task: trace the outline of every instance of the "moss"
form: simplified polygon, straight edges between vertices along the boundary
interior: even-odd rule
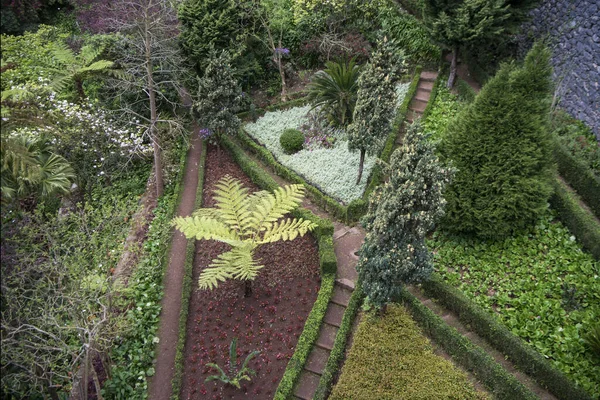
[[[476,392],[463,372],[454,367],[450,362],[434,354],[431,344],[423,335],[403,306],[391,305],[383,318],[368,313],[361,322],[356,333],[353,344],[338,383],[333,390],[330,400],[345,399],[485,399],[486,395]]]

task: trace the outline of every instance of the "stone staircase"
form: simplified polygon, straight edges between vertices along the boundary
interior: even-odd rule
[[[423,71],[421,73],[416,92],[410,104],[405,120],[408,124],[412,124],[417,119],[421,117],[428,104],[433,87],[438,75],[438,73],[434,71]],[[403,136],[403,131],[398,136],[396,144],[400,146]],[[405,129],[405,123],[401,129]]]

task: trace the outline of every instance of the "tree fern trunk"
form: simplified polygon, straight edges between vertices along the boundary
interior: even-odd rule
[[[250,280],[246,280],[244,289],[245,289],[244,297],[246,297],[247,298],[252,296],[252,281]]]
[[[359,170],[358,177],[356,183],[358,185],[360,183],[363,171],[365,155],[365,150],[363,149],[360,150],[360,155]]]
[[[450,69],[449,78],[447,84],[447,88],[452,88],[454,83],[455,78],[457,73],[457,65],[458,47],[454,46],[452,50],[452,56]]]

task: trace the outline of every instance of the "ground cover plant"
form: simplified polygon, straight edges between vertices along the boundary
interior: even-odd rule
[[[464,105],[458,101],[458,96],[450,92],[450,90],[444,86],[440,86],[437,90],[437,94],[429,113],[422,122],[424,130],[429,136],[429,140],[436,142],[442,141],[447,127],[451,120],[458,115],[458,113]]]
[[[390,305],[386,314],[380,318],[371,312],[364,314],[353,339],[353,345],[349,352],[340,377],[329,398],[333,400],[344,399],[405,399],[487,399],[485,394],[476,392],[464,373],[454,367],[452,363],[433,353],[433,349],[429,341],[422,333],[403,306]]]
[[[557,136],[561,144],[577,159],[583,162],[598,177],[600,177],[600,147],[591,129],[581,122],[571,117],[564,111],[557,110],[553,115],[551,122],[553,131]]]
[[[187,326],[184,365],[184,374],[181,395],[182,399],[272,398],[295,348],[296,343],[319,291],[319,263],[317,243],[311,235],[305,235],[292,241],[265,244],[258,249],[255,256],[265,267],[253,282],[252,296],[244,297],[244,287],[234,280],[221,283],[216,289],[209,291],[194,290],[191,297]],[[217,182],[227,174],[239,180],[253,192],[258,191],[256,187],[234,162],[226,151],[209,147],[207,155],[203,202],[203,207],[214,207],[215,203],[212,192]],[[246,366],[256,372],[251,381],[241,381],[241,389],[213,381],[204,383],[207,377],[219,373],[206,364],[214,363],[220,366],[228,365],[230,344],[237,337],[238,369],[247,355],[254,351],[261,351]],[[216,256],[226,250],[229,245],[213,241],[201,241],[198,246],[194,261],[193,280],[197,280],[201,273]]]
[[[312,106],[304,106],[281,111],[268,112],[254,123],[247,123],[244,128],[247,133],[270,151],[281,164],[295,171],[309,182],[337,200],[346,204],[361,197],[367,185],[368,179],[362,179],[360,183],[356,185],[356,177],[347,171],[358,171],[359,159],[359,153],[348,151],[348,143],[344,131],[332,129],[321,122],[315,117],[308,114]],[[299,129],[309,133],[309,140],[304,149],[292,155],[286,154],[280,143],[280,135],[287,129]],[[401,83],[396,88],[396,108],[401,104],[411,83]],[[375,157],[366,156],[364,164],[364,175],[368,177],[375,164]],[[321,144],[314,145],[316,141]]]
[[[600,368],[582,339],[600,316],[600,263],[584,252],[566,228],[547,211],[542,221],[531,232],[494,242],[458,237],[442,231],[436,232],[429,244],[435,255],[434,262],[437,272],[449,283],[459,288],[469,297],[492,313],[510,329],[550,360],[553,364],[590,393],[597,393],[600,389]]]

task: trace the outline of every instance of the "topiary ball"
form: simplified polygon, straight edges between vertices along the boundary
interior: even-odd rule
[[[286,154],[294,154],[302,149],[305,141],[304,134],[298,130],[294,129],[286,129],[280,137],[280,144]]]

